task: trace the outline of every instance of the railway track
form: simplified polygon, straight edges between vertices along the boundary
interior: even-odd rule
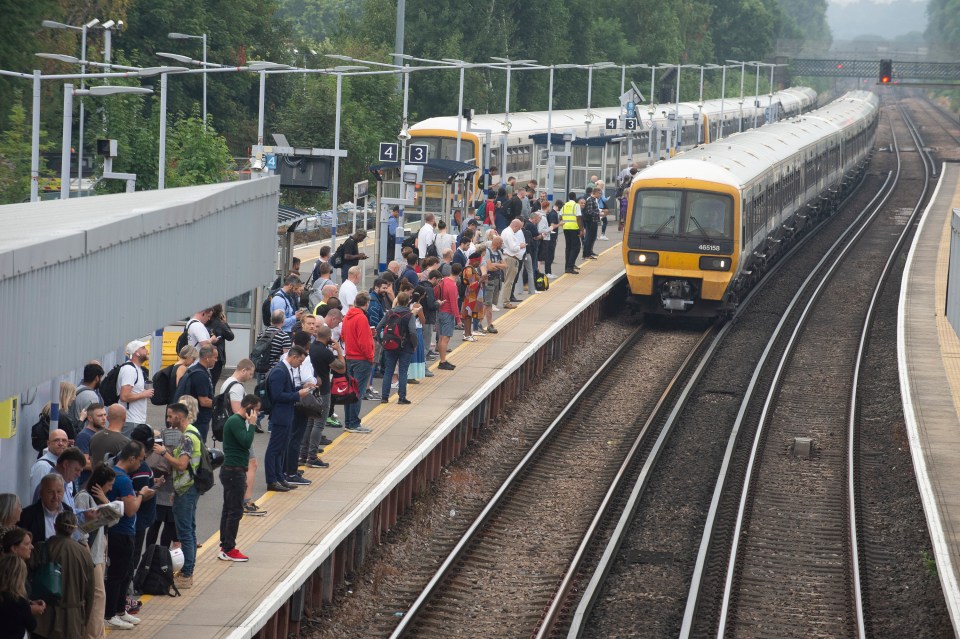
[[[727,471],[718,481],[701,544],[680,637],[748,637],[762,635],[789,637],[866,637],[868,633],[868,605],[863,596],[864,557],[860,550],[859,518],[858,385],[876,304],[928,190],[933,162],[922,152],[924,177],[912,215],[905,221],[884,213],[901,176],[899,169],[882,198],[869,213],[800,291],[767,346],[766,355],[756,366],[749,391],[744,398],[724,462]],[[924,145],[910,118],[901,110],[901,116],[917,149]],[[888,256],[881,269],[875,256]]]

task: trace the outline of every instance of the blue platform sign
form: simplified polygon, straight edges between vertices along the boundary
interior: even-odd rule
[[[265,159],[265,168],[268,170],[275,171],[277,167],[277,158],[276,154],[266,154]]]
[[[626,110],[627,118],[635,118],[635,102],[630,101],[626,103]]]

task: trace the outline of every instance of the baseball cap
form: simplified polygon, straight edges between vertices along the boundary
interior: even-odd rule
[[[139,340],[133,340],[128,343],[125,350],[127,357],[132,356],[139,348],[147,346],[148,342]]]

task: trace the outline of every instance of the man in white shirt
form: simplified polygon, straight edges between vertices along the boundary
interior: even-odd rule
[[[513,287],[526,246],[521,228],[524,223],[519,219],[514,219],[503,231],[501,235],[503,243],[503,251],[507,267],[504,274],[503,287],[500,293],[500,306],[504,308],[516,308],[511,302],[514,298]]]
[[[425,216],[423,224],[418,232],[417,245],[418,253],[421,260],[427,256],[427,248],[435,241],[436,235],[434,226],[435,222],[435,217],[431,212]]]
[[[358,284],[361,278],[361,266],[352,266],[348,271],[348,277],[341,285],[339,289],[339,298],[344,309],[349,309],[353,304],[358,292]]]
[[[188,322],[186,327],[187,333],[187,344],[199,349],[202,345],[215,344],[218,338],[211,336],[205,324],[210,321],[212,314],[212,308],[207,308],[195,314]]]
[[[141,366],[147,361],[148,355],[146,349],[147,341],[133,340],[127,344],[125,351],[131,365],[126,363],[120,367],[117,384],[120,403],[127,411],[127,417],[124,429],[129,431],[136,425],[146,423],[148,400],[154,395],[154,389],[145,389],[146,381]]]

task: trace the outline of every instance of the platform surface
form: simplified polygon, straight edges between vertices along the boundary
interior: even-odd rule
[[[898,359],[905,418],[914,465],[941,582],[955,632],[960,628],[960,469],[960,340],[945,316],[945,308],[952,209],[960,207],[960,164],[946,164],[933,199],[925,212],[909,255],[901,290],[898,325]]]
[[[255,501],[270,512],[266,517],[244,517],[241,522],[237,546],[252,559],[246,563],[221,562],[216,558],[218,535],[199,525],[198,534],[203,546],[198,552],[193,587],[178,598],[146,597],[141,623],[135,630],[110,633],[114,636],[174,639],[238,636],[251,636],[256,610],[279,597],[291,575],[302,569],[305,558],[327,554],[350,529],[349,522],[361,510],[378,503],[388,481],[421,454],[425,446],[457,418],[456,411],[490,382],[491,378],[523,358],[528,346],[552,327],[573,317],[609,288],[623,272],[619,242],[599,242],[600,259],[583,263],[580,275],[564,275],[552,282],[550,290],[523,301],[517,309],[499,314],[495,321],[500,334],[482,336],[477,342],[460,344],[447,359],[458,367],[453,371],[436,370],[436,361],[430,364],[435,375],[407,388],[412,405],[399,406],[394,395],[389,402],[367,410],[362,422],[374,431],[370,434],[342,433],[328,446],[322,458],[332,465],[327,469],[307,469],[305,476],[314,482],[286,494],[254,492]],[[200,498],[199,508],[205,521],[218,520],[221,504],[218,489]],[[257,448],[265,447],[267,435],[257,435]],[[562,261],[562,240],[557,252]]]

